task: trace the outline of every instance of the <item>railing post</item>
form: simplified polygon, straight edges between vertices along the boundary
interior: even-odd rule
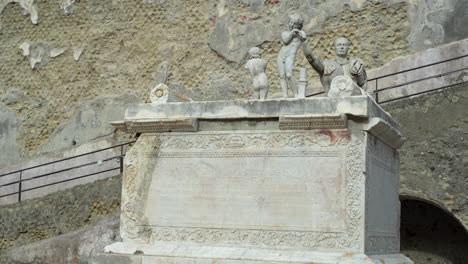
[[[22,184],[22,171],[20,171],[19,180],[19,185],[18,198],[18,202],[21,202],[21,198]]]
[[[375,99],[376,103],[379,103],[378,87],[378,79],[376,79],[375,82]]]
[[[121,147],[120,162],[120,173],[123,173],[123,146],[124,148],[123,144]]]

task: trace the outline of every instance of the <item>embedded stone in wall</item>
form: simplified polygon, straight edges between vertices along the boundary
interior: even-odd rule
[[[411,1],[408,9],[408,13],[412,22],[410,25],[411,29],[411,33],[408,38],[408,40],[413,50],[422,50],[468,37],[468,31],[465,25],[468,23],[468,16],[466,15],[468,11],[468,2],[464,0],[452,0],[436,1],[424,0],[422,1]]]
[[[19,122],[16,115],[14,111],[5,105],[0,102],[0,149],[2,150],[2,154],[0,156],[0,166],[10,165],[14,162],[19,161],[20,157],[19,146],[17,142],[17,132],[20,120]],[[5,188],[0,189],[0,193],[6,192]]]
[[[38,24],[39,22],[38,11],[36,5],[34,4],[34,0],[2,0],[0,3],[0,18],[1,20],[1,15],[3,12],[6,6],[11,3],[19,3],[20,5],[23,9],[23,14],[26,15],[30,15],[32,24]],[[0,31],[2,27],[1,23],[0,22]]]
[[[55,48],[53,44],[49,44],[41,41],[35,43],[31,43],[26,41],[22,43],[19,47],[23,52],[23,56],[29,57],[30,63],[31,68],[34,69],[39,66],[44,66],[49,62],[49,58],[54,58],[64,53],[67,50],[64,48]]]
[[[78,47],[73,48],[73,57],[76,62],[78,62],[80,59],[83,53],[85,48],[88,44],[88,41],[85,41]]]
[[[76,0],[65,0],[60,6],[61,11],[62,9],[62,14],[66,16],[67,16],[73,13],[75,9],[74,3],[75,5]]]

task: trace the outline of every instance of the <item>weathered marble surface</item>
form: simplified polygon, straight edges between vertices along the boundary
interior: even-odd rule
[[[330,88],[327,93],[328,98],[329,97],[345,97],[355,95],[364,95],[365,93],[360,87],[356,85],[352,79],[347,76],[341,75],[343,76],[338,76],[333,79],[330,84]]]
[[[301,15],[297,14],[293,14],[289,16],[288,31],[283,31],[280,38],[283,46],[281,48],[278,54],[277,61],[278,70],[280,78],[280,84],[283,94],[283,98],[288,98],[288,91],[292,90],[294,97],[298,98],[297,84],[296,80],[294,76],[294,72],[296,57],[298,51],[307,37],[306,33],[302,30],[304,21]]]
[[[339,114],[345,114],[362,118],[377,117],[383,119],[396,129],[400,130],[399,124],[392,119],[387,113],[368,96],[354,96],[345,98],[316,98],[294,99],[277,99],[262,101],[251,100],[251,101],[240,100],[234,101],[201,101],[184,103],[178,102],[173,102],[161,105],[139,104],[129,105],[125,113],[124,124],[128,125],[147,122],[154,120],[170,121],[188,119],[196,119],[200,121],[207,120],[259,119],[277,118],[284,115],[300,115],[315,114],[323,116],[329,116]]]
[[[106,247],[106,253],[118,253],[128,261],[185,263],[185,258],[196,263],[218,260],[222,263],[277,262],[304,263],[381,263],[413,263],[399,254],[398,156],[396,150],[402,142],[399,125],[367,96],[343,98],[319,98],[295,100],[242,101],[171,103],[160,105],[136,105],[128,109],[125,120],[117,127],[138,129],[143,124],[144,132],[126,156],[122,196],[121,233],[123,241]],[[196,125],[190,130],[184,130],[189,122]],[[128,255],[143,254],[138,261]],[[171,129],[163,131],[166,122],[172,125]],[[120,255],[101,256],[115,258]]]
[[[160,83],[151,89],[150,96],[150,100],[152,104],[157,104],[166,103],[168,99],[169,95],[167,94],[169,93],[167,85],[164,84],[164,83]]]
[[[151,254],[146,254],[135,255],[130,253],[124,254],[103,254],[95,258],[93,264],[115,264],[113,263],[132,264],[169,263],[174,264],[210,264],[214,263],[227,264],[264,264],[281,263],[304,264],[410,264],[414,264],[410,259],[402,255],[397,254],[377,255],[370,256],[363,254],[332,252],[301,251],[297,250],[285,250],[257,249],[233,247],[231,248],[207,246],[182,246],[175,244],[160,244],[157,249],[135,244],[136,245],[127,246],[126,249],[142,249]]]

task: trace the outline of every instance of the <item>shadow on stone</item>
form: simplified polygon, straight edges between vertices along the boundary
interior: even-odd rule
[[[402,197],[401,206],[401,252],[412,259],[417,264],[460,264],[465,263],[468,258],[468,233],[462,225],[452,216],[447,212],[431,204],[422,201],[409,199],[406,197]]]

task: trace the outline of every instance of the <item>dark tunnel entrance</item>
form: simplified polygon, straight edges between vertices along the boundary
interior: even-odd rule
[[[468,232],[459,221],[447,212],[427,202],[401,197],[401,226],[400,230],[401,238],[401,253],[411,258],[415,264],[464,264],[468,263]]]

